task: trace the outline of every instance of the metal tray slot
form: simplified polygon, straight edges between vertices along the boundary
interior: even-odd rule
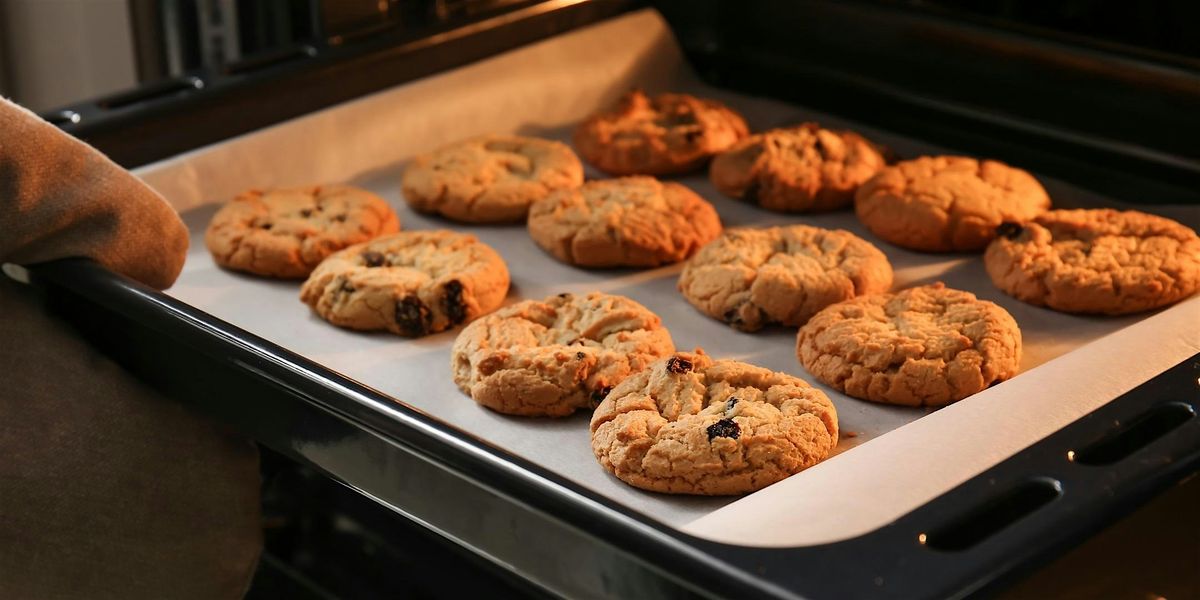
[[[316,56],[318,51],[314,46],[305,44],[304,45],[294,46],[263,52],[230,64],[223,69],[225,73],[231,75],[238,75],[261,70],[282,64]]]
[[[974,546],[1062,496],[1062,486],[1057,480],[1046,478],[1034,478],[1023,482],[1016,487],[973,509],[926,534],[921,534],[917,539],[927,546],[938,551],[962,551]]]
[[[97,105],[102,108],[112,110],[148,101],[173,95],[191,90],[201,89],[205,86],[202,79],[192,76],[163,82],[159,84],[148,86],[126,93],[116,95],[97,101]]]
[[[1110,465],[1124,459],[1154,441],[1174,430],[1195,416],[1195,411],[1192,406],[1181,402],[1172,402],[1154,406],[1135,418],[1118,427],[1098,440],[1067,455],[1076,463],[1092,466]]]

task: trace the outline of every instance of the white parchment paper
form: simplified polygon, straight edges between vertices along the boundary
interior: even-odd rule
[[[245,276],[216,268],[203,245],[203,232],[216,207],[246,188],[348,181],[377,192],[398,210],[404,230],[446,228],[474,233],[501,253],[513,274],[508,303],[560,293],[598,290],[630,296],[661,315],[681,350],[701,346],[714,356],[740,359],[811,380],[794,356],[794,330],[781,328],[746,335],[697,313],[674,289],[680,266],[649,270],[584,271],[558,263],[533,244],[523,226],[467,226],[412,213],[400,197],[399,179],[405,160],[417,153],[467,136],[491,132],[512,132],[568,140],[572,125],[635,85],[651,91],[681,90],[718,98],[744,113],[754,131],[809,120],[856,129],[907,156],[948,151],[795,106],[706,88],[693,78],[662,19],[653,11],[641,11],[442,74],[398,87],[145,167],[137,173],[179,208],[192,233],[192,246],[181,278],[168,294],[386,393],[494,445],[531,460],[638,511],[702,537],[754,546],[801,546],[841,539],[878,528],[1200,350],[1200,299],[1151,316],[1096,318],[1063,315],[1023,304],[1000,293],[988,281],[979,255],[922,255],[875,241],[849,212],[808,216],[777,215],[719,195],[702,174],[679,179],[713,203],[726,226],[801,223],[848,229],[882,247],[896,269],[896,288],[940,280],[1001,304],[1015,316],[1024,334],[1023,375],[935,413],[862,402],[826,389],[837,406],[844,436],[835,458],[745,498],[689,498],[641,492],[605,474],[591,455],[585,414],[559,420],[512,418],[480,408],[455,388],[450,377],[449,350],[457,330],[415,340],[340,330],[315,317],[298,299],[299,284]],[[1115,203],[1041,177],[1058,207],[1111,205]],[[1195,210],[1161,207],[1153,210],[1197,226]]]

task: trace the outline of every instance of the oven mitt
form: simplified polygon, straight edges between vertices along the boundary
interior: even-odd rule
[[[258,457],[254,446],[155,392],[85,343],[71,327],[46,313],[29,288],[0,275],[0,598],[241,598],[249,585],[261,547]],[[156,193],[102,155],[30,113],[0,98],[0,263],[29,264],[66,257],[86,257],[159,290],[171,285],[182,267],[188,240],[179,216]]]

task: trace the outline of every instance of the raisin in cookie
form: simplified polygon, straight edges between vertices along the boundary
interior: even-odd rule
[[[677,494],[720,495],[754,492],[816,464],[828,456],[839,440],[837,412],[827,395],[796,377],[732,360],[714,361],[700,350],[695,353],[679,353],[658,362],[616,386],[595,411],[590,424],[593,451],[603,467],[628,484],[644,489]]]
[[[671,338],[658,316],[633,300],[621,296],[591,293],[586,295],[561,294],[542,301],[526,301],[504,308],[473,323],[463,330],[453,346],[451,364],[455,383],[478,403],[496,411],[513,415],[560,417],[597,404],[613,386],[674,350]]]
[[[1192,229],[1172,220],[1136,211],[1094,210],[1050,210],[1026,224],[1004,223],[998,229],[999,236],[989,246],[985,254],[985,266],[996,287],[1023,301],[1065,312],[1117,315],[1139,312],[1173,304],[1195,293],[1200,286],[1200,239]]]
[[[893,271],[885,255],[871,244],[847,231],[825,229],[803,225],[758,229],[732,229],[701,249],[686,265],[678,282],[678,288],[690,303],[704,313],[744,331],[755,331],[769,324],[799,326],[824,307],[860,295],[887,291],[892,284]]]
[[[623,97],[613,109],[592,116],[579,126],[574,135],[574,145],[584,159],[598,168],[613,175],[669,175],[686,173],[700,168],[714,155],[725,150],[748,135],[748,129],[742,117],[721,103],[682,94],[664,94],[651,98],[637,89]]]
[[[335,325],[358,330],[387,330],[400,335],[414,337],[441,331],[495,310],[506,296],[510,281],[506,265],[497,253],[474,236],[441,230],[400,233],[348,248],[331,256],[319,265],[302,287],[300,298],[322,317]]]
[[[462,141],[417,157],[406,168],[402,180],[402,190],[407,203],[417,211],[438,214],[454,220],[466,222],[510,222],[525,219],[530,204],[556,190],[577,187],[583,182],[583,166],[570,147],[559,142],[529,137],[489,135]]]
[[[856,133],[823,129],[814,123],[805,123],[796,127],[777,129],[750,136],[714,158],[710,167],[710,179],[720,192],[772,210],[787,212],[825,211],[850,205],[859,186],[885,166],[885,160],[877,147]]]
[[[940,406],[960,400],[1017,374],[1021,352],[1021,333],[1010,313],[992,302],[978,300],[972,293],[946,288],[941,283],[907,289],[898,293],[866,296],[829,306],[811,319],[798,333],[797,356],[806,369],[822,382],[853,397],[884,403],[917,406]]]
[[[239,195],[214,215],[205,235],[205,242],[216,263],[223,267],[264,276],[295,279],[305,277],[326,257],[348,246],[400,230],[400,221],[386,202],[370,192],[344,184],[268,190],[250,190]]]
[[[996,161],[950,156],[916,158],[885,168],[859,188],[855,198],[856,212],[861,222],[875,235],[898,246],[921,251],[940,252],[981,250],[994,238],[996,227],[1005,221],[1024,222],[1049,209],[1050,198],[1039,182],[1028,173]]]
[[[530,210],[528,225],[531,236],[538,245],[561,261],[585,267],[609,267],[622,266],[647,267],[678,262],[692,255],[696,250],[716,237],[721,230],[719,216],[711,205],[685,186],[671,182],[661,182],[651,177],[640,176],[587,182],[580,188],[559,191],[535,203]]]

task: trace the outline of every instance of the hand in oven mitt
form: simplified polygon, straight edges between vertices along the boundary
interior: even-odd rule
[[[245,593],[261,548],[258,458],[253,444],[230,434],[146,386],[82,341],[70,327],[46,313],[27,287],[0,276],[0,566],[0,598],[238,598]],[[188,242],[186,231],[175,212],[157,194],[101,154],[21,108],[0,98],[0,263],[31,264],[66,257],[86,257],[159,290],[171,285],[181,270]]]

